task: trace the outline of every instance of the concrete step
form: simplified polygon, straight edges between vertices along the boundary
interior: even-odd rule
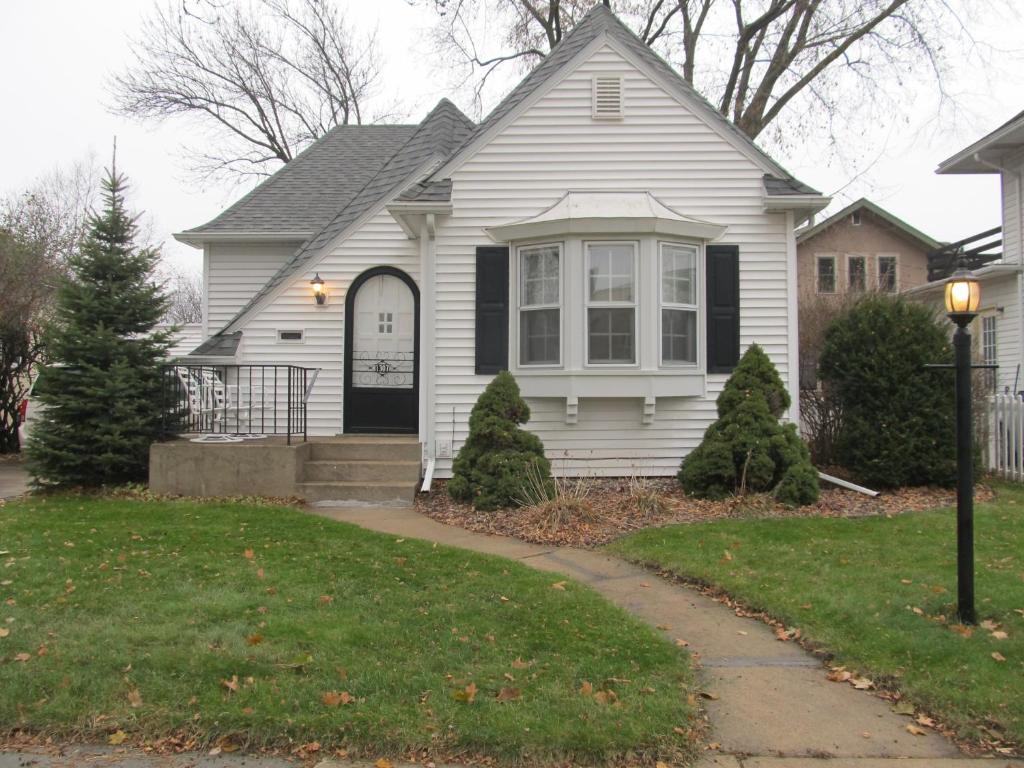
[[[299,482],[296,487],[300,496],[310,503],[327,502],[358,502],[380,504],[410,505],[414,498],[416,482],[314,482]]]
[[[310,460],[303,464],[303,480],[310,482],[407,482],[415,484],[419,480],[421,465],[418,460],[406,461],[357,460],[339,461],[335,460]]]
[[[405,462],[410,461],[419,462],[421,458],[421,449],[417,437],[342,436],[328,440],[319,440],[311,441],[310,460],[315,461],[388,461]]]

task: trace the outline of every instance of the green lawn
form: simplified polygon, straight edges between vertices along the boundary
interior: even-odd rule
[[[763,610],[800,630],[815,644],[835,653],[838,663],[900,688],[914,702],[947,720],[967,736],[977,736],[979,724],[1001,732],[1018,745],[1024,744],[1024,489],[1001,487],[995,503],[978,505],[976,512],[977,601],[979,620],[995,623],[974,628],[969,638],[955,625],[955,512],[949,509],[901,515],[895,518],[738,520],[646,530],[608,546],[611,551],[633,561],[657,565],[687,579],[716,585],[754,609]]]
[[[344,747],[357,754],[382,755],[426,747],[435,755],[476,751],[507,760],[610,759],[626,755],[671,756],[688,747],[682,732],[690,725],[688,658],[650,629],[581,586],[501,559],[368,532],[279,507],[54,497],[0,506],[0,714],[0,733],[20,728],[63,737],[142,740],[173,733],[195,736],[201,746],[224,741],[247,748],[319,742],[323,748]],[[586,681],[597,695],[580,694]]]

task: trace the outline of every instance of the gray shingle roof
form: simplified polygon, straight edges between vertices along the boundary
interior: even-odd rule
[[[241,330],[230,334],[219,334],[211,337],[205,341],[189,354],[192,356],[198,356],[229,357],[234,356],[241,340],[242,334]]]
[[[473,130],[474,124],[449,100],[443,98],[428,115],[404,144],[329,222],[315,235],[304,243],[295,253],[231,320],[224,328],[230,328],[279,285],[300,270],[307,262],[371,208],[396,193],[396,186],[408,184],[409,176],[433,159],[440,161],[450,155],[453,148]]]
[[[315,232],[323,226],[362,189],[377,172],[417,130],[416,125],[342,125],[334,128],[307,148],[273,175],[208,223],[188,230],[187,234],[242,232],[246,233]]]
[[[763,181],[766,193],[773,196],[784,195],[820,195],[820,192],[794,178],[781,178],[773,176],[770,174],[764,174]]]
[[[477,127],[453,153],[457,154],[499,122],[538,89],[557,71],[571,60],[600,34],[605,33],[633,54],[661,76],[665,83],[687,98],[695,100],[705,107],[706,117],[714,121],[746,145],[771,168],[775,177],[804,186],[798,181],[712,105],[669,64],[647,45],[642,42],[609,8],[599,2],[584,17],[550,52],[537,67],[520,82]],[[819,194],[813,191],[800,194]]]
[[[397,199],[403,202],[449,202],[451,198],[452,186],[452,179],[443,179],[438,181],[419,181],[402,192]]]

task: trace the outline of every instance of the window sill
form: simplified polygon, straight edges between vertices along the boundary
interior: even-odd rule
[[[514,374],[525,397],[566,399],[566,424],[576,424],[578,416],[578,402],[580,398],[626,398],[643,400],[641,424],[653,424],[657,398],[667,397],[699,397],[705,394],[706,377],[704,371],[696,368],[648,370],[626,369],[616,371],[604,370],[516,370]]]

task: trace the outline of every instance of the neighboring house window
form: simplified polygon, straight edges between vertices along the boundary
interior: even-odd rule
[[[593,364],[635,364],[636,358],[636,244],[627,242],[586,243],[587,362]]]
[[[878,268],[878,287],[880,292],[893,293],[897,291],[897,256],[877,256]]]
[[[561,246],[557,244],[520,247],[519,252],[520,292],[520,365],[559,365],[561,360],[560,350],[561,261]]]
[[[834,256],[817,256],[817,293],[830,294],[836,292],[836,272],[835,267],[836,261]]]
[[[864,256],[848,256],[848,284],[850,292],[861,292],[865,290],[866,286],[866,261]]]
[[[996,315],[989,315],[982,318],[982,360],[985,365],[995,365],[997,361],[996,330]]]
[[[854,226],[861,226],[861,211],[854,211],[851,215],[851,224]]]
[[[693,246],[663,242],[660,246],[661,320],[661,359],[663,364],[692,364],[697,362],[697,248]]]

